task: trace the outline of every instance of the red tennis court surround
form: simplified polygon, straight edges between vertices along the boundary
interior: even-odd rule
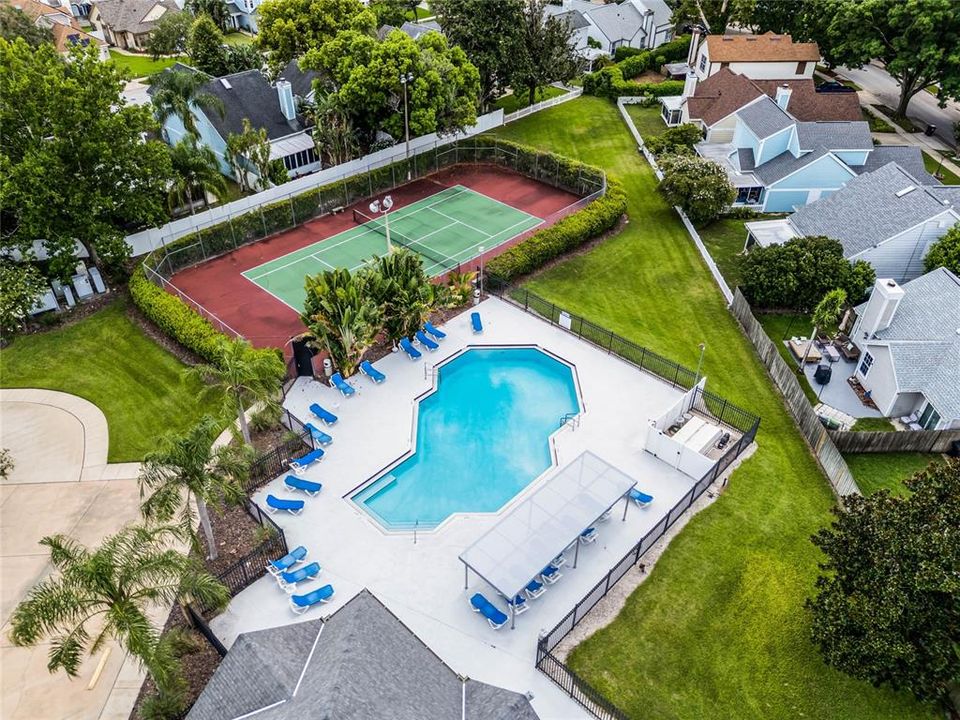
[[[344,212],[318,217],[300,226],[240,248],[227,254],[178,272],[170,279],[173,285],[259,347],[283,347],[287,355],[289,339],[302,333],[305,329],[295,311],[242,276],[243,272],[356,226],[349,208]],[[442,187],[462,185],[515,208],[545,220],[535,231],[553,223],[576,208],[570,207],[580,199],[576,195],[544,184],[507,169],[492,165],[457,165],[390,191],[397,209],[434,194]],[[527,233],[504,243],[484,254],[486,261],[521,240]],[[355,204],[360,209],[366,212],[366,201]]]

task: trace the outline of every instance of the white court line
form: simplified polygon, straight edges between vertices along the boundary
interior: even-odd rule
[[[474,227],[467,223],[447,215],[441,211],[431,208],[432,212],[442,216],[454,222],[481,234],[487,239],[494,236],[489,233]]]
[[[250,270],[244,272],[244,276],[254,281],[268,275],[296,264],[314,256],[317,252],[323,252],[339,246],[345,243],[351,242],[368,234],[375,233],[376,231],[368,228],[361,232],[331,244],[324,248],[320,248],[309,254],[291,261],[279,267],[274,268],[254,277],[248,277],[245,273],[259,268],[286,257],[292,254],[301,252],[326,243],[331,239],[352,231],[357,228],[351,228],[338,234],[316,242],[310,245],[300,249],[266,262]]]
[[[246,279],[258,289],[266,293],[288,307],[299,315],[301,314],[302,310],[291,305],[285,300],[249,278],[243,277]]]

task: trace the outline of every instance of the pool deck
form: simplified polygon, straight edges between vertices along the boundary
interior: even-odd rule
[[[359,392],[349,400],[322,384],[301,377],[286,398],[285,407],[302,420],[311,420],[307,408],[316,401],[339,416],[339,422],[327,430],[334,438],[323,461],[308,469],[302,477],[324,483],[320,496],[307,499],[302,516],[276,515],[291,548],[303,544],[309,549],[308,559],[324,566],[319,580],[307,584],[304,592],[330,582],[337,592],[329,604],[296,617],[289,609],[286,596],[272,579],[262,578],[238,595],[210,625],[228,647],[240,633],[329,615],[366,586],[457,673],[517,691],[533,693],[533,705],[542,718],[585,718],[589,715],[534,667],[538,634],[553,627],[696,482],[643,450],[648,419],[662,415],[683,393],[619,359],[494,297],[479,305],[485,333],[472,335],[468,311],[441,328],[448,333],[439,350],[414,363],[400,352],[375,363],[389,378],[380,386],[361,375],[350,379]],[[471,574],[469,589],[464,590],[464,568],[457,556],[496,523],[501,515],[557,471],[554,466],[495,514],[456,515],[430,532],[389,534],[344,496],[410,449],[414,399],[433,386],[430,367],[469,345],[535,344],[575,365],[585,411],[578,428],[565,427],[553,436],[560,467],[588,449],[637,480],[637,487],[656,498],[645,510],[630,503],[625,521],[621,521],[623,505],[619,504],[608,521],[598,524],[599,540],[581,548],[577,569],[569,562],[562,570],[564,576],[517,619],[515,629],[492,630],[468,605],[468,597],[479,590],[503,609],[506,605],[486,583]],[[262,508],[267,492],[282,497],[299,497],[283,487],[281,476],[253,495]]]

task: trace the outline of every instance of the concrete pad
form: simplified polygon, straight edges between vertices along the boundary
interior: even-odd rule
[[[56,483],[79,480],[84,463],[84,427],[77,417],[58,407],[37,403],[3,401],[0,405],[0,446],[9,449],[15,464],[12,472],[2,482],[6,484],[41,483]]]

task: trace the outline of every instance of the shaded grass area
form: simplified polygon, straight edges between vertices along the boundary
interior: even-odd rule
[[[894,127],[873,112],[865,108],[861,108],[862,116],[869,125],[870,132],[889,133],[895,133],[896,131]]]
[[[43,333],[18,337],[0,353],[0,386],[7,388],[42,388],[74,394],[89,400],[105,413],[109,430],[109,462],[139,461],[157,445],[157,439],[165,433],[185,430],[213,407],[200,397],[204,386],[200,380],[184,377],[184,366],[178,359],[156,344],[126,315],[127,300],[119,299],[103,309],[73,324]]]
[[[128,70],[132,78],[140,78],[152,75],[174,65],[178,61],[184,60],[186,56],[161,58],[154,62],[149,55],[126,55],[111,48],[110,53],[111,61]]]
[[[960,185],[960,177],[950,169],[940,164],[940,159],[933,156],[922,150],[925,169],[931,174],[935,175],[939,174],[939,178],[942,183],[948,185]]]
[[[252,44],[256,41],[254,37],[243,32],[236,31],[224,35],[224,44],[233,46],[238,45],[243,45]]]
[[[756,317],[788,366],[795,369],[795,374],[806,397],[812,406],[818,405],[819,401],[817,394],[805,374],[799,372],[797,360],[783,341],[794,336],[802,336],[809,337],[813,327],[809,316],[798,314],[779,314],[757,313]]]
[[[933,718],[937,713],[903,693],[877,689],[827,667],[809,640],[809,620],[802,603],[812,592],[820,555],[808,538],[830,522],[834,497],[752,349],[728,311],[705,265],[672,209],[657,196],[653,172],[638,154],[612,102],[586,96],[499,129],[498,135],[602,166],[626,186],[631,221],[621,233],[527,281],[528,288],[544,297],[693,368],[697,362],[699,341],[707,344],[704,368],[710,389],[762,416],[757,453],[737,470],[721,499],[696,516],[673,541],[644,583],[632,593],[616,620],[578,646],[569,658],[570,666],[633,718],[843,718],[847,720]]]
[[[941,459],[940,454],[930,453],[897,452],[899,453],[868,453],[844,454],[848,466],[863,494],[868,495],[882,489],[889,490],[894,496],[905,496],[911,493],[902,483],[932,463]]]
[[[519,95],[512,93],[500,98],[494,102],[494,108],[498,108],[503,109],[505,114],[509,114],[526,107],[530,106],[528,93],[522,90]],[[536,90],[534,103],[541,102],[561,95],[566,94],[567,90],[552,86],[545,86]]]
[[[626,105],[627,112],[633,121],[639,133],[645,140],[662,134],[667,128],[660,114],[660,105],[652,107],[645,107],[638,105]]]
[[[743,249],[745,244],[747,233],[745,223],[749,221],[734,219],[718,219],[698,231],[711,256],[731,289],[740,285],[742,278]]]
[[[873,417],[857,418],[851,429],[852,431],[869,432],[894,432],[895,428],[889,419],[881,417],[879,418]]]

